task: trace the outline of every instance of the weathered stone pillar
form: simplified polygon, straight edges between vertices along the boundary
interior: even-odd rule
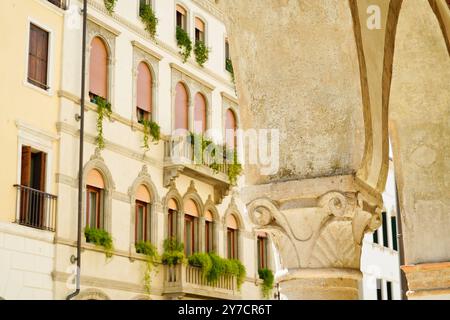
[[[288,268],[288,274],[280,279],[282,292],[290,299],[359,299],[359,282],[361,278],[360,263],[362,240],[365,232],[373,231],[380,226],[380,200],[363,189],[352,175],[292,181],[268,185],[246,187],[241,196],[246,201],[250,218],[259,230],[269,233],[280,253],[283,267]]]

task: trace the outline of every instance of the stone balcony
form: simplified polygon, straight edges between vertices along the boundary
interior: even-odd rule
[[[216,283],[211,283],[204,277],[201,268],[182,265],[176,265],[174,266],[164,266],[164,289],[163,294],[168,297],[171,297],[175,299],[184,297],[189,298],[202,298],[228,300],[236,300],[241,298],[237,285],[237,279],[233,276],[221,276]]]
[[[181,174],[185,175],[213,186],[215,191],[214,200],[217,204],[221,203],[222,199],[228,195],[231,185],[228,176],[228,163],[219,164],[217,170],[211,169],[210,165],[213,161],[212,157],[205,155],[200,156],[201,159],[196,159],[195,154],[194,145],[185,137],[170,137],[165,139],[164,156],[164,186],[169,187],[172,182]]]

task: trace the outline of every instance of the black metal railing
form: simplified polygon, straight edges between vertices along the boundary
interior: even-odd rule
[[[14,185],[17,191],[16,194],[16,222],[22,225],[42,230],[55,231],[56,225],[57,196],[46,193],[26,186]]]

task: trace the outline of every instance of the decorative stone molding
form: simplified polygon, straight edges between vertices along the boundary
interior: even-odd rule
[[[402,266],[401,268],[405,274],[408,282],[409,291],[407,293],[408,299],[419,299],[427,297],[432,297],[443,296],[450,297],[450,262],[443,262],[441,263],[434,263]]]
[[[76,300],[110,300],[109,296],[107,295],[102,291],[98,289],[94,289],[90,288],[90,289],[83,290],[76,298]]]

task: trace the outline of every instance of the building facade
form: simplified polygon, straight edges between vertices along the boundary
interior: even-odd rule
[[[226,31],[220,13],[203,1],[115,1],[89,0],[87,25],[85,131],[83,182],[83,223],[81,273],[81,291],[76,299],[166,299],[181,298],[260,299],[262,292],[258,269],[273,268],[270,238],[256,231],[248,218],[234,181],[241,184],[239,177],[230,175],[230,164],[212,164],[206,157],[194,162],[195,146],[186,137],[194,133],[236,152],[239,147],[235,132],[239,127],[239,109],[231,73]],[[2,23],[21,31],[21,37],[7,38],[11,58],[4,67],[13,69],[14,78],[2,79],[1,87],[3,97],[15,92],[11,107],[1,110],[7,117],[2,129],[11,157],[8,161],[2,191],[8,201],[2,202],[0,240],[1,267],[0,296],[7,299],[65,299],[74,289],[77,228],[78,164],[80,128],[82,1],[9,0],[2,3]],[[137,244],[152,243],[161,255],[164,251],[164,243],[168,238],[183,244],[186,257],[197,252],[214,252],[223,258],[239,260],[247,271],[240,289],[237,276],[223,275],[213,284],[204,279],[200,269],[189,264],[172,266],[157,263],[147,275],[148,257],[137,249]],[[38,82],[23,77],[27,72],[12,66],[24,65],[20,52],[28,52],[29,29],[40,36],[30,44],[39,48],[48,39],[48,51],[38,51],[38,66],[44,63],[48,70],[47,78],[37,71]],[[192,52],[189,58],[179,53],[187,48],[177,45],[182,37],[191,39]],[[32,182],[20,170],[30,153],[32,166],[28,171]],[[149,26],[143,16],[150,13],[158,22]],[[105,236],[112,240],[105,246]],[[34,30],[34,20],[40,29]]]

